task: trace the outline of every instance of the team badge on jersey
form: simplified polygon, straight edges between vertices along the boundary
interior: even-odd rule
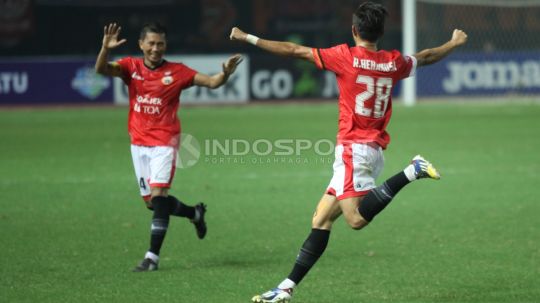
[[[170,85],[173,81],[173,77],[171,76],[166,76],[162,78],[161,81],[164,85]]]

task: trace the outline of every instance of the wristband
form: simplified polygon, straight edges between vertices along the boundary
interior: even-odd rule
[[[249,34],[247,34],[246,38],[246,42],[247,42],[253,45],[256,45],[259,39],[259,37]]]

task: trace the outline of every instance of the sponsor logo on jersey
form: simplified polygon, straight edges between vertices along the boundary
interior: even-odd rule
[[[136,73],[138,72],[133,72],[132,76],[131,76],[132,78],[137,80],[144,81],[144,78],[141,76]]]
[[[171,76],[166,76],[162,78],[161,81],[164,85],[170,85],[173,81],[173,77]]]
[[[162,105],[162,99],[158,97],[154,97],[144,96],[137,95],[136,97],[136,101],[139,103],[155,105]]]
[[[158,97],[153,97],[136,95],[136,102],[134,105],[134,111],[146,114],[154,115],[158,115],[162,112],[161,111],[159,106],[162,105],[162,99]]]

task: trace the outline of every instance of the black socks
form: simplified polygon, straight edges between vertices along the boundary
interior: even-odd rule
[[[389,189],[390,190],[394,193],[394,195],[398,193],[401,189],[411,182],[406,176],[404,172],[402,171],[385,181],[385,183]]]
[[[169,204],[170,215],[182,217],[185,217],[192,220],[195,218],[195,207],[189,206],[185,204],[173,196],[170,195],[168,196]]]
[[[371,190],[360,203],[359,212],[365,220],[371,222],[375,216],[383,210],[391,201],[398,192],[410,182],[403,171],[385,181],[382,185]]]
[[[298,255],[294,266],[292,271],[289,275],[288,278],[297,284],[301,283],[300,282],[323,253],[327,246],[330,234],[330,230],[312,229],[310,234],[304,243]]]
[[[151,229],[151,234],[150,247],[149,251],[157,255],[159,255],[168,227],[170,215],[182,217],[185,217],[192,220],[195,218],[195,207],[186,205],[173,196],[164,197],[160,196],[152,197],[151,203],[153,211],[153,215]]]
[[[155,254],[155,255],[159,255],[160,251],[162,245],[168,228],[169,220],[169,202],[167,197],[162,197],[159,196],[152,198],[152,204],[154,211],[151,228],[151,234],[150,247],[149,251]]]

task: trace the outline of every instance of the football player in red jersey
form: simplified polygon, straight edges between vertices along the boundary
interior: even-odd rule
[[[159,255],[168,227],[170,215],[188,218],[194,225],[199,239],[204,238],[207,230],[205,219],[206,206],[201,203],[190,207],[168,193],[175,171],[176,158],[181,130],[177,112],[179,105],[181,91],[193,85],[216,88],[224,84],[242,60],[240,55],[231,56],[222,66],[222,72],[210,76],[196,71],[183,64],[166,61],[163,57],[167,47],[166,29],[158,23],[145,24],[140,32],[139,46],[143,54],[143,58],[126,57],[114,62],[108,62],[109,52],[125,43],[126,39],[119,40],[121,27],[114,23],[105,26],[102,46],[95,65],[96,72],[109,76],[120,77],[128,87],[129,95],[129,105],[128,130],[130,135],[132,159],[141,194],[148,208],[153,211],[150,246],[143,260],[133,271],[152,271],[158,269]]]
[[[442,59],[453,50],[466,42],[468,36],[462,31],[456,29],[448,42],[438,47],[424,50],[411,56],[404,56],[398,51],[386,51],[377,49],[377,43],[384,33],[384,24],[387,11],[382,5],[369,2],[361,3],[353,15],[352,34],[355,44],[352,48],[345,44],[323,49],[311,48],[288,42],[273,41],[262,39],[244,32],[236,27],[232,29],[230,39],[249,43],[273,54],[303,59],[313,63],[319,68],[334,72],[339,86],[339,115],[337,141],[335,152],[334,173],[329,185],[317,206],[312,222],[312,230],[301,249],[291,272],[277,287],[253,298],[253,302],[289,302],[294,288],[300,282],[323,253],[327,245],[333,222],[342,215],[352,228],[358,230],[367,225],[378,213],[382,211],[399,191],[410,182],[422,178],[440,179],[439,174],[432,164],[420,156],[415,156],[405,169],[387,180],[380,186],[375,186],[375,180],[383,168],[384,160],[382,151],[386,148],[390,140],[386,128],[392,113],[391,91],[398,81],[414,75],[416,68],[437,62]]]

